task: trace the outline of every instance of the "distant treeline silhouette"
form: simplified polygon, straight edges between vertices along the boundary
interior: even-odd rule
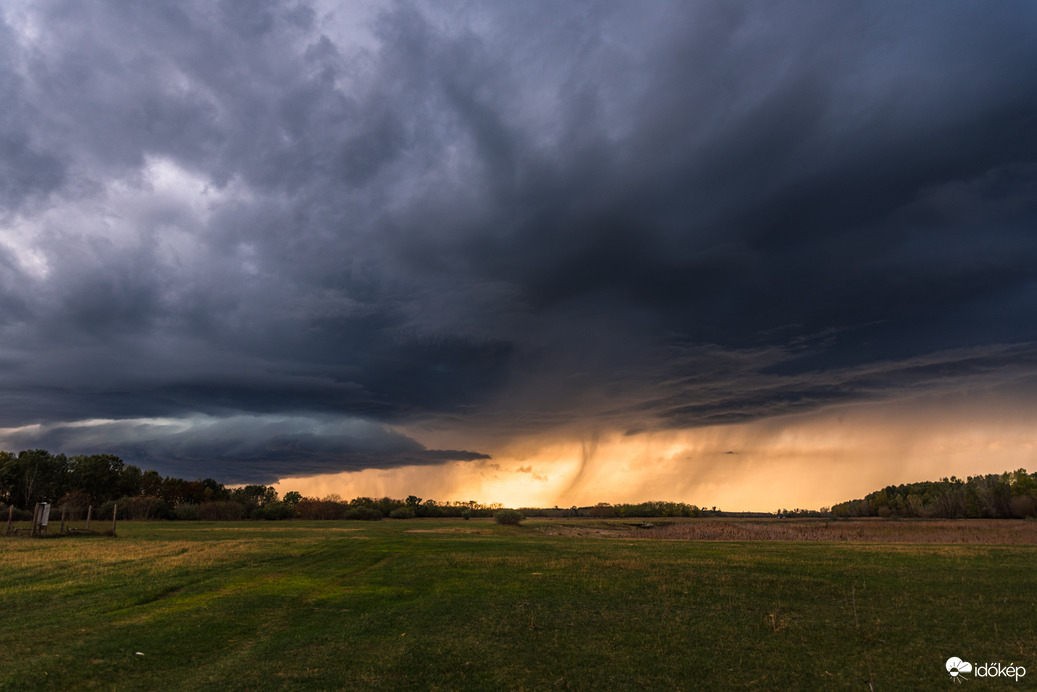
[[[464,518],[492,516],[503,507],[497,503],[486,505],[473,501],[440,502],[411,495],[404,499],[359,497],[346,501],[336,494],[319,498],[302,496],[298,491],[286,492],[282,498],[272,486],[254,485],[230,488],[211,478],[190,481],[139,468],[112,454],[74,455],[54,454],[39,448],[15,453],[0,451],[0,507],[5,514],[13,504],[17,519],[28,520],[36,503],[47,502],[64,509],[69,519],[83,518],[88,507],[93,507],[93,517],[109,520],[116,509],[120,519],[240,520],[244,519],[377,520],[382,518],[447,517]],[[649,502],[616,504],[602,503],[587,507],[522,509],[524,516],[587,517],[695,517],[704,514],[698,506],[677,502]]]
[[[382,518],[447,517],[464,518],[493,516],[503,506],[497,503],[486,505],[473,501],[440,502],[411,495],[404,499],[359,497],[346,501],[336,494],[314,499],[291,490],[281,498],[274,487],[253,484],[231,489],[211,478],[190,481],[139,468],[112,454],[75,455],[53,454],[40,448],[16,453],[0,451],[0,506],[4,512],[13,504],[18,519],[29,520],[36,502],[49,502],[64,509],[71,519],[81,518],[89,505],[98,519],[110,519],[116,508],[120,519],[238,520],[243,519],[377,520]],[[525,516],[588,517],[694,517],[703,514],[699,507],[685,503],[652,501],[640,503],[611,504],[603,503],[588,507],[554,508],[526,508],[521,511]]]
[[[702,516],[704,511],[695,505],[678,502],[658,501],[648,501],[639,503],[623,503],[613,504],[602,502],[592,506],[582,507],[573,506],[569,508],[520,508],[525,517],[550,517],[557,518],[580,517],[608,518],[619,517],[653,518],[662,517],[695,517]]]
[[[1037,473],[1028,474],[1024,468],[1013,472],[968,477],[965,481],[953,476],[933,482],[921,482],[887,487],[867,495],[863,498],[834,505],[831,509],[833,517],[891,517],[962,518],[1024,518],[1037,516]]]
[[[308,498],[295,491],[286,492],[283,499],[272,486],[256,485],[230,488],[211,478],[190,481],[160,474],[153,470],[143,470],[111,454],[75,455],[53,454],[41,448],[13,453],[0,450],[0,505],[5,513],[13,505],[20,520],[31,519],[33,507],[40,502],[49,502],[64,509],[72,520],[85,514],[88,505],[94,508],[94,518],[110,519],[116,506],[120,519],[176,519],[227,520],[250,519],[352,519],[367,520],[416,517],[491,517],[501,504],[485,505],[473,501],[442,503],[413,496],[403,499],[359,497],[346,502],[336,494],[320,498]]]
[[[442,517],[491,517],[503,506],[469,501],[440,502],[411,495],[404,499],[359,497],[346,501],[336,494],[312,499],[292,490],[281,497],[272,486],[252,485],[230,488],[211,478],[190,481],[142,469],[110,454],[76,455],[53,454],[40,448],[13,453],[0,450],[0,509],[5,515],[13,505],[16,519],[29,520],[36,502],[49,502],[64,509],[71,520],[85,515],[88,505],[97,519],[110,519],[116,507],[120,519],[164,519],[199,520],[282,519],[375,520],[383,518]],[[829,514],[834,517],[1017,518],[1037,517],[1037,475],[1021,469],[1007,473],[890,486],[859,499],[834,505]],[[526,517],[555,517],[636,518],[717,516],[730,514],[679,502],[652,501],[639,503],[599,504],[587,507],[521,508]],[[828,508],[817,510],[780,510],[778,515],[801,517],[829,516]]]
[[[146,497],[161,500],[170,506],[186,503],[197,504],[210,501],[231,500],[231,492],[221,483],[209,478],[192,481],[163,476],[154,470],[144,471],[112,454],[99,454],[68,456],[34,448],[15,453],[0,450],[0,502],[27,510],[40,502],[79,504],[98,506],[122,498]]]

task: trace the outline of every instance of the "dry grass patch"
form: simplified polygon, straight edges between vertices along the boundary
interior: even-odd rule
[[[269,541],[249,539],[225,540],[210,543],[194,541],[147,542],[100,538],[86,540],[27,540],[9,541],[3,544],[0,557],[7,566],[23,569],[59,569],[73,563],[79,569],[86,569],[101,573],[121,565],[132,564],[151,572],[164,572],[173,567],[211,566],[269,550]],[[309,541],[296,541],[293,545],[297,548],[307,545],[316,545],[319,541],[314,539]]]
[[[820,519],[796,520],[765,519],[761,520],[715,519],[670,520],[661,519],[644,522],[631,520],[585,523],[578,522],[550,523],[540,528],[545,534],[589,538],[623,538],[717,541],[795,541],[818,542],[952,544],[1037,545],[1037,521],[976,519],[960,520],[867,520],[833,521]]]
[[[466,534],[489,535],[494,533],[492,530],[486,529],[451,528],[438,528],[434,529],[407,529],[405,533],[430,534]]]

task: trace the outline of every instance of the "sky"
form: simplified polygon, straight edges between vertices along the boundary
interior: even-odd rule
[[[184,478],[267,484],[309,495],[421,497],[544,506],[667,499],[742,511],[826,506],[889,484],[1037,467],[1037,4],[1019,2],[609,2],[427,2],[10,0],[0,10],[0,449],[119,454],[126,462]]]

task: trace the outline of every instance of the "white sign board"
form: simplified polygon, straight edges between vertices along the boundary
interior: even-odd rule
[[[46,527],[48,524],[50,509],[50,505],[47,503],[42,503],[39,521],[39,526]]]

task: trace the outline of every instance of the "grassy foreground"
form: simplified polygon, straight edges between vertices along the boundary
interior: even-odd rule
[[[1027,546],[668,541],[548,535],[549,522],[528,521],[520,527],[500,527],[486,521],[405,520],[376,522],[186,523],[121,523],[118,538],[86,537],[36,540],[0,537],[0,689],[249,689],[668,689],[946,689],[952,683],[942,664],[950,657],[1026,666],[1027,677],[1019,681],[970,679],[969,684],[986,689],[1033,688],[1037,675],[1037,547]]]

